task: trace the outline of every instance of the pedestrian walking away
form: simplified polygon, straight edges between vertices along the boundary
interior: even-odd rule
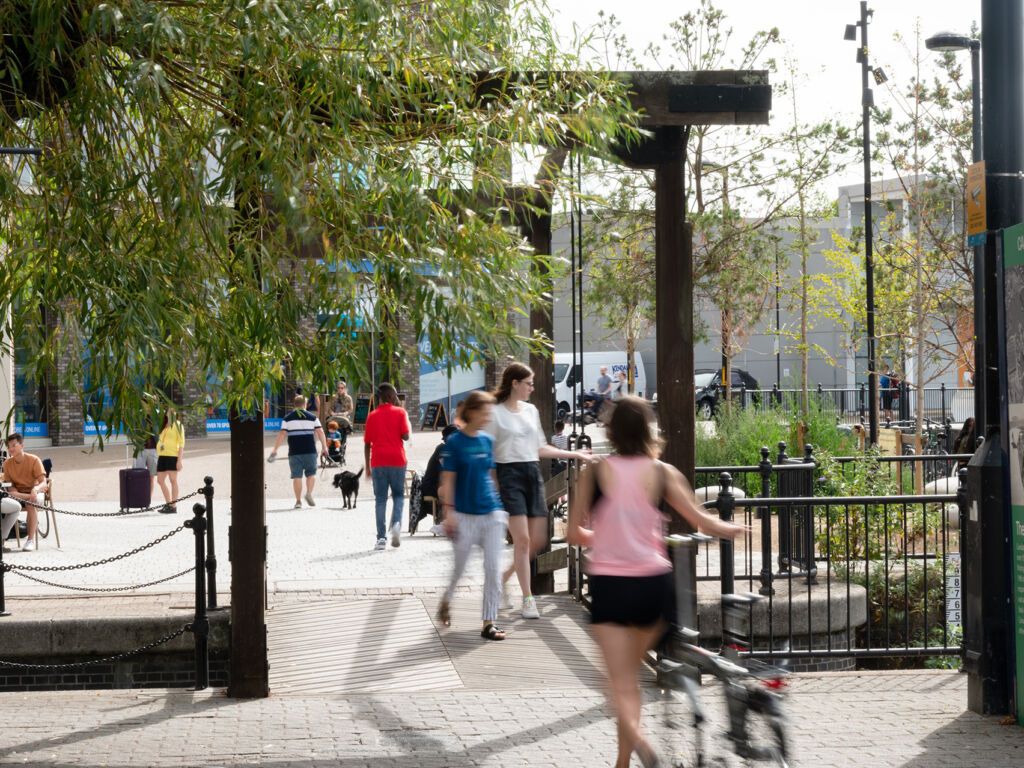
[[[299,394],[293,398],[293,410],[282,419],[282,426],[267,461],[273,461],[282,442],[287,438],[289,453],[289,465],[295,499],[294,509],[301,509],[303,496],[303,478],[305,478],[305,491],[304,498],[309,506],[315,506],[313,492],[316,482],[318,450],[320,455],[328,455],[328,448],[324,431],[317,416],[306,409],[307,401],[303,395]]]
[[[458,414],[464,425],[461,430],[450,435],[441,452],[441,485],[439,493],[444,507],[443,525],[448,536],[453,541],[454,561],[452,576],[439,608],[438,619],[443,626],[451,626],[450,604],[473,547],[480,546],[483,552],[485,574],[481,637],[494,641],[505,640],[505,632],[495,625],[501,596],[501,555],[505,539],[508,517],[502,506],[494,484],[494,438],[482,430],[492,417],[493,395],[475,389],[460,403]]]
[[[401,525],[404,503],[404,487],[407,463],[404,443],[410,439],[411,427],[407,412],[399,405],[398,393],[392,384],[384,383],[377,390],[378,407],[367,416],[364,432],[364,466],[369,468],[374,493],[377,535],[376,549],[384,549],[387,543],[385,526],[387,501],[389,490],[392,498],[392,514],[390,527],[391,545],[398,548],[401,542]]]
[[[523,594],[522,617],[534,619],[541,615],[530,585],[530,560],[547,544],[548,526],[548,511],[545,503],[540,466],[540,458],[589,461],[590,452],[562,450],[546,442],[536,407],[528,402],[534,388],[534,372],[522,363],[512,363],[503,370],[499,386],[493,393],[496,401],[490,421],[483,428],[495,438],[494,451],[498,489],[503,507],[509,516],[508,528],[513,540],[513,561],[503,574],[502,583],[506,583],[515,572]],[[504,608],[512,608],[507,596],[502,600]]]
[[[587,569],[590,578],[592,631],[606,665],[609,700],[616,713],[618,737],[616,768],[628,768],[634,750],[645,767],[662,765],[640,728],[642,697],[637,675],[645,656],[663,636],[674,613],[671,566],[664,540],[667,520],[658,508],[664,500],[690,524],[715,537],[732,539],[747,530],[745,526],[724,522],[700,509],[685,478],[677,469],[658,460],[659,445],[650,425],[654,415],[644,399],[626,395],[614,408],[606,432],[615,454],[581,471],[578,488],[570,510],[567,538],[570,545],[590,547]]]
[[[159,511],[163,513],[177,513],[176,501],[179,496],[178,473],[182,471],[183,464],[182,460],[185,441],[184,429],[173,408],[169,406],[165,412],[157,442],[157,482],[165,499],[165,504]]]

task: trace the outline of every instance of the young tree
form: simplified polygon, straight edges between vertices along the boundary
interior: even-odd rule
[[[875,298],[878,359],[900,369],[908,358],[914,368],[904,374],[917,390],[916,419],[920,435],[924,414],[924,389],[930,381],[960,366],[972,368],[971,335],[973,284],[973,260],[966,242],[964,195],[965,169],[971,158],[970,87],[952,53],[937,58],[937,72],[925,75],[927,56],[922,49],[919,27],[905,43],[916,74],[905,87],[888,84],[888,101],[894,106],[874,111],[879,128],[875,141],[877,159],[884,164],[880,175],[895,176],[896,190],[885,202],[888,211],[876,227]],[[822,281],[818,295],[824,302],[845,308],[845,313],[832,313],[836,320],[846,324],[853,348],[859,346],[865,306],[862,250],[846,238],[837,237],[837,246],[829,255],[841,279]]]
[[[717,335],[727,370],[768,307],[774,267],[775,231],[802,191],[805,195],[833,172],[848,140],[848,130],[833,121],[810,125],[794,122],[789,129],[773,132],[741,126],[692,126],[687,155],[687,217],[695,225],[694,272],[696,298],[718,309],[720,320]],[[702,0],[699,7],[671,24],[662,47],[654,47],[648,52],[663,67],[689,70],[777,68],[772,53],[781,40],[778,28],[759,32],[736,50],[726,16],[708,0]],[[631,271],[643,283],[643,302],[653,302],[654,280],[653,252],[648,246],[653,237],[653,181],[648,173],[623,174],[614,169],[591,167],[603,187],[611,187],[607,206],[593,225],[589,246],[599,259],[613,248],[646,254],[646,268]],[[602,23],[600,33],[609,42],[604,52],[609,66],[635,68],[642,66],[617,30],[617,20],[610,16]],[[772,86],[776,97],[787,92],[785,84]],[[710,329],[696,326],[697,335],[707,335]]]

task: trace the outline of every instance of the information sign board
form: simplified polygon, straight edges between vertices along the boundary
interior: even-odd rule
[[[365,425],[368,416],[373,407],[373,395],[370,393],[358,393],[356,397],[354,405],[353,424],[357,426]]]
[[[1017,720],[1024,726],[1024,379],[1024,314],[1021,310],[1024,300],[1024,223],[1003,230],[1003,262],[1004,272],[1003,287],[1005,308],[1007,405],[1009,456],[1008,465],[1011,511],[1011,557],[1013,617],[1013,630],[1016,652],[1016,682]]]

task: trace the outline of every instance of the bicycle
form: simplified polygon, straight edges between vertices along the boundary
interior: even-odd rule
[[[948,456],[947,446],[949,438],[949,424],[936,426],[930,419],[926,419],[922,436],[923,440],[922,455],[937,457],[923,462],[924,481],[927,483],[949,475],[953,468],[953,462],[947,459],[938,458]],[[913,445],[903,445],[903,456],[917,455]]]
[[[747,762],[768,762],[783,768],[788,766],[783,696],[786,673],[769,665],[739,656],[740,649],[750,649],[743,639],[746,634],[736,625],[750,615],[752,605],[766,598],[758,595],[723,594],[723,653],[716,653],[700,647],[690,599],[695,588],[689,578],[699,542],[710,541],[710,537],[692,533],[688,536],[672,536],[667,540],[674,553],[677,612],[667,649],[656,665],[657,683],[662,692],[663,719],[666,733],[673,734],[662,754],[669,768],[702,768],[713,765],[729,766],[724,755],[710,755],[705,746],[706,713],[699,693],[701,673],[713,674],[722,684],[730,724],[724,735],[733,754]],[[693,738],[689,740],[678,737],[684,726],[678,714],[680,693],[687,699],[692,716]]]

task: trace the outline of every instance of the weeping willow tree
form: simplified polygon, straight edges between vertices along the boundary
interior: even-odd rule
[[[386,356],[399,350],[393,317],[404,317],[417,337],[427,337],[431,356],[465,363],[499,344],[537,344],[509,322],[543,297],[536,255],[524,245],[509,205],[509,169],[519,147],[584,143],[599,153],[611,142],[637,136],[623,87],[600,75],[578,74],[574,55],[557,53],[546,10],[524,2],[337,0],[113,0],[32,0],[0,3],[0,144],[44,148],[37,161],[0,163],[0,304],[5,342],[31,340],[27,374],[37,380],[59,375],[59,386],[89,399],[83,380],[110,391],[96,417],[141,430],[151,381],[181,390],[210,371],[227,371],[221,401],[237,410],[262,408],[263,382],[281,385],[287,367],[296,379],[327,381],[334,370],[367,365],[347,326],[371,295],[377,307],[363,328],[379,332]],[[516,190],[517,207],[541,204],[557,190],[548,182]]]

